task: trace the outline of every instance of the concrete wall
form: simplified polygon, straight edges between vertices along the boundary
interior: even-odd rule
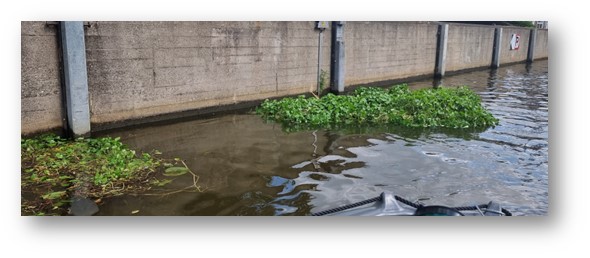
[[[46,26],[45,22],[21,22],[21,130],[24,134],[51,130],[62,126],[62,112],[60,67],[57,36],[57,28],[54,26]]]
[[[546,29],[538,29],[537,31],[537,35],[535,47],[534,52],[534,57],[535,59],[548,58],[549,55],[548,50],[549,49],[548,42],[548,30]]]
[[[437,31],[438,27],[437,23],[421,22],[346,22],[344,31],[345,57],[345,86],[388,80],[405,78],[415,76],[430,74],[434,72],[436,53]]]
[[[530,35],[530,29],[526,28],[510,27],[504,27],[502,34],[502,40],[500,56],[500,63],[505,64],[526,61],[528,52],[528,47]],[[513,34],[520,34],[520,45],[519,49],[515,50],[510,50],[510,42]]]
[[[318,30],[314,30],[315,22],[92,22],[86,33],[89,85],[91,105],[92,123],[103,123],[226,104],[292,94],[305,93],[316,88],[317,72]],[[330,33],[324,33],[323,46],[323,69],[329,72],[330,44]]]
[[[455,71],[472,68],[490,66],[493,52],[494,32],[494,28],[490,26],[483,26],[456,24],[450,24],[449,26],[447,51],[446,60],[446,71]]]
[[[93,126],[197,109],[310,92],[316,88],[318,33],[313,22],[270,22],[90,22],[85,32],[91,122]],[[438,22],[346,22],[344,26],[345,66],[345,83],[346,87],[434,74],[437,45]],[[40,22],[21,22],[21,45],[21,134],[27,134],[49,130],[63,126],[59,53],[56,26]],[[446,72],[489,66],[492,58],[494,26],[449,24],[446,60]],[[526,61],[530,32],[529,28],[503,27],[500,64]],[[535,58],[548,58],[548,30],[538,30]],[[326,30],[323,36],[322,68],[329,75],[330,64],[331,30]],[[510,38],[515,32],[521,35],[520,50],[510,50]]]

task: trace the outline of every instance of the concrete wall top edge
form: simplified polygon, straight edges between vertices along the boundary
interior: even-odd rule
[[[465,23],[455,22],[439,22],[443,24],[448,24],[451,26],[459,26],[474,27],[478,27],[497,28],[518,29],[526,29],[528,30],[535,29],[535,27],[523,27],[519,26],[499,25],[495,25],[475,24]],[[549,29],[537,29],[537,30],[541,31],[540,30],[546,31]]]
[[[139,20],[93,20],[91,21],[83,21],[89,26],[98,23],[134,23],[138,24],[145,23],[191,23],[195,22],[210,23],[239,23],[243,24],[252,23],[265,23],[310,22],[317,22],[315,21],[307,21],[301,20],[297,21],[265,20],[267,21],[261,20],[258,21],[254,20],[227,20],[223,21],[209,20],[171,20],[151,21],[147,20],[143,21]],[[399,21],[391,20],[387,21],[383,20],[376,21],[348,20],[343,20],[346,22],[378,23],[403,23],[426,24],[448,24],[451,26],[482,27],[493,28],[498,27],[507,28],[530,29],[536,29],[532,27],[525,27],[501,25],[470,24],[452,21]],[[48,21],[32,20],[30,21],[21,21],[21,24],[26,23],[37,23],[41,22],[47,24],[45,25],[50,26],[58,21]],[[546,31],[549,29],[537,29]]]

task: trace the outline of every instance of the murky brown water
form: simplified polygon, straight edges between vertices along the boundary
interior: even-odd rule
[[[486,203],[490,200],[501,202],[516,215],[546,215],[548,211],[548,61],[537,61],[531,66],[520,64],[500,68],[496,71],[476,71],[448,77],[441,81],[443,85],[468,85],[482,96],[484,104],[500,121],[500,125],[482,132],[474,132],[455,130],[410,130],[398,127],[380,128],[355,128],[334,131],[324,130],[284,133],[280,125],[264,123],[258,116],[245,113],[109,133],[110,136],[120,136],[128,146],[146,151],[156,149],[171,157],[180,157],[200,176],[199,184],[208,189],[202,193],[181,193],[165,196],[121,196],[105,200],[98,215],[130,215],[132,211],[139,210],[138,215],[303,215],[374,197],[386,190],[414,201],[452,206]],[[175,179],[167,188],[175,189],[192,185],[192,176],[186,175]],[[432,81],[410,83],[411,88],[433,87]]]

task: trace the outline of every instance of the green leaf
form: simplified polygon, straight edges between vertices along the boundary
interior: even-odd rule
[[[189,169],[185,167],[171,167],[166,169],[164,175],[167,176],[179,176],[188,173]]]
[[[52,200],[60,198],[64,196],[65,196],[66,192],[64,191],[59,191],[57,192],[53,192],[43,195],[42,198],[46,200]]]

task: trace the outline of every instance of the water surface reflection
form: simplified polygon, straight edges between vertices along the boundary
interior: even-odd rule
[[[108,133],[112,136],[120,136],[127,145],[146,151],[157,149],[171,157],[181,157],[200,177],[200,184],[208,189],[203,193],[182,193],[165,196],[121,196],[107,200],[101,207],[99,215],[128,215],[134,210],[140,210],[139,215],[302,215],[374,197],[386,189],[408,199],[428,204],[465,205],[485,203],[491,199],[503,203],[517,215],[546,215],[548,208],[548,61],[537,61],[531,66],[520,64],[505,67],[492,71],[477,71],[446,77],[440,82],[446,86],[467,85],[479,93],[485,105],[501,122],[498,126],[482,131],[444,130],[414,130],[397,127],[371,128],[351,128],[339,130],[313,130],[285,133],[279,125],[266,123],[253,114],[233,114],[210,118]],[[192,181],[190,177],[175,179],[167,188],[182,188]],[[432,87],[432,80],[410,83],[412,89]]]

